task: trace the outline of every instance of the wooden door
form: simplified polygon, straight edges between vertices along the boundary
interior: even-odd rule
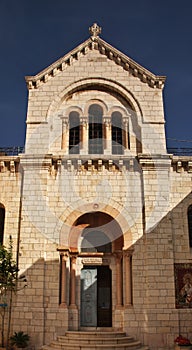
[[[98,266],[97,277],[97,326],[100,327],[111,327],[112,325],[112,307],[111,286],[111,271],[108,266],[100,266],[99,268]]]
[[[112,307],[111,284],[111,271],[108,266],[91,266],[85,268],[81,270],[81,327],[112,327]]]

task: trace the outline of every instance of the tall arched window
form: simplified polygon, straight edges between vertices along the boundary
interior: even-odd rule
[[[113,112],[111,117],[112,125],[112,154],[123,154],[123,130],[122,119],[122,115],[120,112],[116,111],[117,112]]]
[[[80,122],[79,113],[75,111],[71,111],[69,115],[69,153],[72,154],[79,154],[80,148]]]
[[[101,106],[97,104],[92,104],[89,108],[89,154],[102,154],[103,152],[103,127],[102,123],[103,115],[103,110]]]
[[[0,244],[3,244],[4,230],[5,213],[5,208],[1,205],[0,206]]]
[[[188,226],[189,242],[191,248],[192,246],[192,206],[191,204],[188,208]]]

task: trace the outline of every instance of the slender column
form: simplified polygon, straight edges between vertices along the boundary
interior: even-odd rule
[[[105,154],[106,154],[110,155],[112,152],[112,144],[111,127],[111,117],[104,117],[105,136],[104,155]]]
[[[122,267],[121,263],[122,259],[122,254],[120,253],[116,253],[116,305],[118,306],[122,306]]]
[[[67,255],[62,253],[61,256],[61,305],[59,306],[64,307],[68,306],[67,305],[67,300],[66,287],[67,283],[66,268],[66,263]]]
[[[70,306],[72,307],[76,307],[76,261],[77,257],[76,255],[72,255],[71,257],[71,261],[70,278]]]
[[[129,134],[129,130],[128,128],[129,124],[128,119],[129,118],[125,117],[123,119],[123,124],[124,128],[123,126],[124,134],[124,143],[125,153],[127,152],[130,147]]]
[[[132,253],[130,252],[125,252],[124,254],[125,278],[125,305],[128,306],[132,304],[132,280],[131,265],[131,261]]]
[[[69,142],[69,122],[68,117],[62,117],[62,133],[61,148],[64,152],[64,154],[68,154]]]
[[[81,133],[81,141],[80,154],[88,154],[88,121],[87,117],[80,117]]]

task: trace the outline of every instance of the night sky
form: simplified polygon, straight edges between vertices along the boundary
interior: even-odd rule
[[[27,90],[24,77],[28,75],[34,75],[39,72],[85,40],[89,37],[89,27],[96,21],[102,28],[101,38],[115,47],[155,74],[167,76],[164,94],[165,115],[168,146],[185,147],[192,147],[191,122],[192,114],[192,0],[179,1],[165,0],[158,1],[150,0],[137,1],[121,0],[99,0],[95,1],[81,0],[0,0],[0,64],[1,68],[0,103],[0,147],[7,146],[23,146],[25,141],[25,124],[27,109]],[[187,140],[191,142],[179,142],[172,139]]]

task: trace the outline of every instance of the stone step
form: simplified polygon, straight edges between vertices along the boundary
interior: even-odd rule
[[[91,344],[97,342],[97,344],[112,343],[116,344],[128,343],[134,341],[134,338],[129,336],[119,337],[112,337],[114,336],[108,337],[103,337],[103,335],[99,336],[101,337],[79,337],[72,338],[63,336],[58,336],[58,339],[59,343],[67,343],[74,344],[79,343],[77,344],[86,343]]]
[[[140,341],[136,340],[132,336],[127,336],[125,332],[105,331],[107,332],[97,331],[67,331],[64,335],[58,336],[57,340],[52,341],[50,345],[46,345],[42,347],[42,350],[137,350],[148,350],[148,348],[141,345]]]
[[[53,350],[57,349],[66,350],[148,350],[150,349],[146,346],[140,346],[131,344],[107,345],[101,345],[95,344],[97,345],[93,345],[81,346],[81,345],[73,347],[75,346],[73,345],[66,345],[58,347],[52,347],[51,345],[47,345],[42,347],[43,350]]]
[[[62,341],[55,341],[51,342],[51,346],[56,347],[61,345],[62,346],[66,346],[71,345],[76,346],[90,346],[94,345],[94,347],[96,342],[98,346],[99,345],[123,345],[127,344],[136,345],[140,345],[140,341],[137,341],[132,338],[130,341],[130,339],[126,340],[127,339],[121,339],[123,340],[119,342],[114,338],[107,341],[106,339],[99,340],[101,339],[93,340],[85,340],[77,341],[79,340],[73,341],[75,340],[67,341],[65,339]]]
[[[116,337],[125,337],[126,335],[126,333],[122,331],[66,331],[65,334],[65,336],[69,337],[73,337],[73,338],[77,337],[78,339],[82,337],[94,338],[107,337],[111,338],[111,336]]]

